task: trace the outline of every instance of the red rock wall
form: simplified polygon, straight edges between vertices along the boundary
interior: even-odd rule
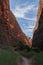
[[[38,11],[37,22],[36,21],[36,26],[34,30],[35,30],[33,36],[32,43],[33,47],[35,47],[39,48],[39,50],[43,51],[43,0],[40,0]]]
[[[38,28],[39,24],[39,21],[42,10],[43,6],[43,0],[40,0],[39,3],[38,11],[37,16],[36,27],[35,25],[34,31]]]
[[[9,0],[0,0],[0,16],[4,17],[5,19],[9,20],[9,8],[10,10],[9,5]]]
[[[1,16],[0,21],[0,37],[1,35],[0,39],[0,43],[3,44],[14,45],[18,43],[19,41],[23,41],[24,42],[28,45],[32,45],[31,44],[28,37],[23,33],[15,17],[11,11],[10,8],[9,4],[9,0],[0,0],[0,18]],[[1,34],[1,32],[2,32],[2,33]]]

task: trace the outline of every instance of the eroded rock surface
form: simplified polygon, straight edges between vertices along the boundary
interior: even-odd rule
[[[23,33],[17,21],[15,16],[13,14],[10,9],[9,2],[9,0],[0,0],[0,44],[5,44],[14,46],[21,41],[21,42],[25,42],[26,44],[31,46],[31,44],[28,37]]]

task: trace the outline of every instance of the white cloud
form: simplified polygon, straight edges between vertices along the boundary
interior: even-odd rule
[[[38,7],[34,7],[36,8],[33,8],[33,10],[38,10]]]
[[[27,26],[24,22],[24,24],[22,24],[26,30],[28,27],[28,29],[32,29],[36,26],[34,25],[28,25],[27,23]]]
[[[21,8],[20,5],[16,5],[15,9],[13,10],[13,14],[18,18],[22,18],[28,20],[36,21],[36,20],[35,16],[34,18],[28,18],[24,15],[30,11],[35,9],[35,5],[27,5]],[[36,7],[36,9],[37,9],[37,8]]]
[[[23,29],[23,33],[24,32],[28,33],[29,32],[33,33],[33,30],[35,26],[31,25],[27,26],[24,26],[25,29]]]
[[[27,33],[28,32],[33,32],[33,29],[25,29],[24,31]]]
[[[31,25],[29,25],[29,28],[33,29],[35,26]]]
[[[13,13],[14,13],[16,17],[24,17],[25,12],[26,13],[34,7],[34,5],[30,5],[32,6],[28,5],[22,8],[18,5],[17,5],[14,10]]]
[[[32,32],[33,34],[33,30],[35,26],[29,25],[31,26],[24,26],[24,30],[22,27],[23,32]]]
[[[23,17],[23,19],[34,21],[36,21],[36,18],[31,18]]]

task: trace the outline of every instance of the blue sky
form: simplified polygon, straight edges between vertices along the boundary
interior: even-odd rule
[[[10,8],[15,16],[22,30],[27,36],[32,38],[33,34],[33,28],[35,27],[37,16],[38,7],[39,3],[39,0],[10,0]]]

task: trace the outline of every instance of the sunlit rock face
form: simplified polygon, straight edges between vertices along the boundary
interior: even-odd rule
[[[15,17],[12,13],[9,6],[9,0],[0,0],[0,44],[5,44],[14,46],[18,43],[20,42],[18,41],[25,42],[27,44],[29,45],[27,46],[31,45],[31,41],[30,43],[29,38],[27,38],[27,37],[22,31]]]
[[[0,0],[0,16],[1,16],[6,19],[8,20],[9,18],[9,8],[10,10],[9,5],[9,0]]]
[[[39,49],[43,50],[43,0],[40,0],[40,4],[38,10],[38,14],[37,18],[36,27],[34,29],[33,39],[32,42],[33,46],[38,47],[39,47]]]

